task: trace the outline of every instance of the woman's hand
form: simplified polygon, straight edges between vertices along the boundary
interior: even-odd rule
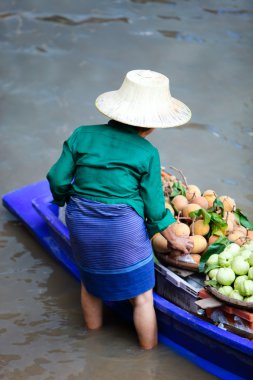
[[[183,254],[189,254],[192,250],[193,246],[193,242],[190,240],[188,236],[182,236],[180,237],[175,234],[170,225],[165,230],[160,232],[166,239],[167,241],[168,249],[172,250],[179,251]]]
[[[175,235],[175,240],[171,241],[168,241],[168,248],[174,250],[182,252],[180,253],[185,255],[191,253],[193,246],[193,242],[186,236],[179,237]]]

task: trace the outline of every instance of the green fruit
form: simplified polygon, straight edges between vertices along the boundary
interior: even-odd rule
[[[245,297],[245,296],[249,296],[253,295],[253,281],[251,280],[245,280],[241,282],[239,287],[238,289],[240,294]]]
[[[239,300],[243,300],[243,298],[237,290],[233,290],[230,294],[229,297],[235,299]]]
[[[229,267],[231,262],[233,258],[233,257],[232,253],[224,251],[219,254],[218,264],[222,267]]]
[[[216,279],[219,284],[224,285],[231,285],[235,279],[235,274],[231,268],[220,268],[217,273],[216,275]]]
[[[216,280],[216,276],[219,269],[220,268],[216,268],[211,270],[208,272],[209,279],[210,278],[212,280]]]
[[[252,302],[253,304],[253,294],[252,296],[246,297],[245,296],[244,301],[248,302]]]
[[[234,288],[235,290],[239,290],[240,283],[249,278],[248,277],[247,275],[241,275],[243,276],[239,276],[235,279],[234,284]]]
[[[212,254],[208,259],[206,263],[206,265],[209,265],[218,264],[219,256],[219,254]]]
[[[249,264],[252,268],[253,266],[253,252],[250,257],[248,259]]]
[[[240,250],[240,246],[239,245],[235,243],[232,243],[230,244],[226,247],[224,251],[231,253],[233,255],[234,255],[238,254]]]
[[[250,267],[248,262],[242,257],[241,256],[237,256],[232,260],[231,265],[231,267],[235,274],[240,275],[245,275],[248,273],[249,267]]]
[[[253,267],[251,267],[248,272],[248,278],[249,280],[253,280]]]
[[[231,292],[233,291],[233,288],[230,286],[223,286],[219,288],[218,292],[221,293],[221,294],[229,297]]]
[[[244,247],[252,251],[253,253],[253,241],[249,241],[249,242],[244,244],[243,247]]]
[[[248,249],[244,248],[241,248],[239,254],[240,252],[240,257],[241,255],[244,259],[248,260],[251,255],[252,255],[252,251]]]

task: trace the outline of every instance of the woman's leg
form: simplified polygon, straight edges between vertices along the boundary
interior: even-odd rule
[[[88,329],[92,330],[97,329],[101,327],[103,323],[103,305],[102,300],[94,296],[87,291],[85,287],[81,283],[81,303],[84,319]]]
[[[133,306],[133,313],[134,323],[137,333],[139,341],[141,347],[145,349],[150,349],[154,348],[157,344],[157,324],[155,312],[153,304],[153,294],[151,289],[149,291],[137,296],[130,300],[130,301]]]

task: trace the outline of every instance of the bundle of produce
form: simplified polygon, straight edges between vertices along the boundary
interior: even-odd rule
[[[181,261],[194,263],[200,272],[204,272],[205,264],[209,257],[214,253],[222,252],[226,246],[231,243],[235,243],[239,247],[253,240],[253,225],[243,213],[236,206],[234,199],[227,195],[217,195],[215,191],[210,189],[203,191],[196,185],[192,184],[189,185],[185,177],[181,171],[171,166],[171,168],[181,174],[182,180],[178,179],[175,175],[169,173],[162,168],[161,175],[165,200],[165,205],[172,213],[175,217],[176,221],[172,227],[178,236],[189,236],[194,245],[191,255],[184,256],[180,256],[178,252],[169,252],[167,246],[167,241],[159,234],[155,235],[152,240],[154,251],[166,255],[171,259],[175,259],[177,263]]]

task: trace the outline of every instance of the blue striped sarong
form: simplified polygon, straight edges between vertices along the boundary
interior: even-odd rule
[[[70,234],[71,245],[75,261],[79,269],[81,280],[88,292],[106,301],[116,301],[129,299],[141,294],[153,288],[155,283],[153,255],[152,247],[147,232],[143,218],[137,214],[135,210],[128,205],[124,204],[106,204],[76,196],[72,196],[66,208],[66,221]]]

